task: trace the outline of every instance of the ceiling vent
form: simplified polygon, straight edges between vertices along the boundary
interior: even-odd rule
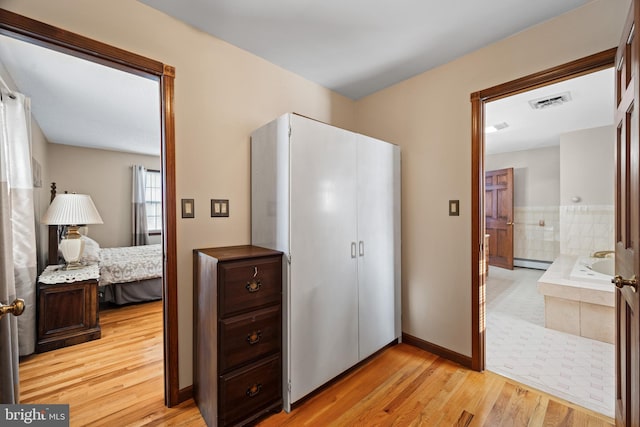
[[[553,95],[548,97],[540,98],[529,101],[529,104],[532,108],[537,110],[544,109],[555,106],[560,106],[572,100],[570,92],[565,92],[559,94]]]

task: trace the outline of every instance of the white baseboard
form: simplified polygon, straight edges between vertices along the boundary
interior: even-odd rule
[[[534,269],[547,270],[552,263],[553,262],[545,261],[534,260],[514,258],[514,266],[517,267],[531,268]]]

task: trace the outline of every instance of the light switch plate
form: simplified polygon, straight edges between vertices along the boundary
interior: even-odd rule
[[[229,217],[229,199],[211,199],[211,217]]]
[[[449,200],[449,216],[459,216],[459,200]]]

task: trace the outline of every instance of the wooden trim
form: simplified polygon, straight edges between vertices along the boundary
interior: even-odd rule
[[[471,196],[472,206],[472,250],[471,257],[472,271],[472,294],[471,298],[472,326],[472,351],[471,368],[477,371],[483,371],[485,363],[485,318],[484,313],[485,309],[484,298],[483,276],[480,271],[481,261],[485,258],[484,237],[485,230],[484,219],[484,136],[483,128],[484,118],[484,105],[478,93],[474,93],[472,97],[472,192]]]
[[[166,216],[163,222],[163,244],[165,260],[164,269],[164,296],[163,301],[164,315],[165,369],[165,405],[172,406],[179,404],[178,357],[177,282],[175,180],[175,128],[173,107],[175,68],[159,62],[17,14],[0,8],[0,33],[23,41],[50,48],[72,55],[144,77],[159,81],[161,94],[162,152],[164,171],[163,181],[165,202],[164,212]]]
[[[165,172],[162,178],[163,182],[163,193],[165,204],[163,208],[165,217],[163,224],[163,244],[165,260],[165,269],[164,310],[165,338],[164,342],[165,360],[165,404],[170,407],[181,403],[179,389],[178,329],[177,278],[177,246],[176,213],[175,145],[174,89],[175,69],[166,65],[161,79],[163,120],[162,133],[163,144],[162,157],[162,162]]]
[[[148,74],[159,76],[163,73],[163,64],[159,62],[116,47],[40,22],[4,9],[0,9],[0,33],[34,44],[52,49],[125,71],[140,75]]]
[[[472,365],[472,360],[471,358],[437,345],[405,333],[402,333],[402,342],[409,345],[419,348],[443,358],[459,364],[467,368],[471,369]]]
[[[485,369],[485,308],[483,280],[479,265],[483,249],[484,229],[484,112],[486,103],[492,101],[536,88],[566,80],[614,66],[615,60],[616,48],[611,48],[602,52],[489,88],[471,94],[470,99],[472,106],[472,133],[471,137],[472,155],[472,189],[471,226],[472,230],[471,241],[472,252],[471,256],[472,286],[472,355],[471,366],[473,370],[481,371]]]
[[[181,403],[193,398],[194,394],[193,384],[179,390],[178,397],[179,402]]]

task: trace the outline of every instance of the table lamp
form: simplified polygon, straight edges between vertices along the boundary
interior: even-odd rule
[[[84,248],[84,242],[78,230],[80,226],[91,224],[102,224],[103,221],[89,195],[72,193],[57,194],[47,211],[41,219],[41,223],[51,225],[62,225],[67,226],[65,235],[59,245],[59,249],[63,256],[66,263],[65,269],[74,269],[83,267],[80,261]]]

